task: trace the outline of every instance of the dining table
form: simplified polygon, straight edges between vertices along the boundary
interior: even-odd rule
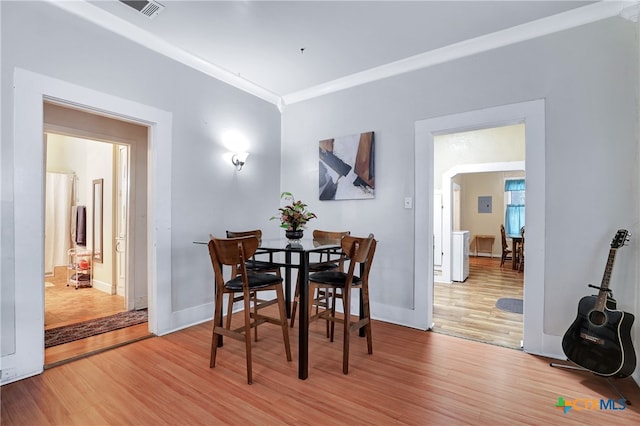
[[[341,240],[315,240],[310,238],[293,241],[282,239],[263,239],[255,255],[268,254],[270,263],[285,268],[284,284],[285,288],[285,302],[287,318],[291,318],[291,292],[292,270],[297,268],[300,285],[298,332],[298,378],[304,380],[308,378],[309,355],[309,288],[308,284],[309,276],[309,259],[311,253],[339,253],[341,249]],[[284,253],[284,261],[282,262],[273,255],[277,253]]]
[[[285,268],[284,286],[286,317],[291,318],[291,285],[293,269],[297,269],[300,282],[298,334],[298,378],[304,380],[308,378],[309,362],[309,288],[308,284],[309,276],[309,259],[311,253],[327,253],[339,254],[341,250],[341,241],[336,239],[315,240],[311,238],[292,241],[282,238],[262,239],[258,249],[255,254],[257,260],[267,260],[274,265]],[[194,241],[195,244],[208,244],[208,242]],[[284,254],[284,259],[281,258],[278,254]],[[222,346],[222,338],[218,344]]]

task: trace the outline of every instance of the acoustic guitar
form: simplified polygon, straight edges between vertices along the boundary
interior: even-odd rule
[[[611,296],[609,285],[610,278],[617,249],[625,244],[628,239],[628,231],[621,229],[616,234],[612,241],[610,250],[602,282],[600,287],[588,285],[599,290],[598,295],[586,296],[579,301],[577,317],[564,335],[562,342],[563,351],[569,360],[577,365],[598,375],[605,376],[626,377],[632,374],[636,365],[636,358],[631,339],[631,329],[634,319],[632,314],[617,310],[615,301]]]

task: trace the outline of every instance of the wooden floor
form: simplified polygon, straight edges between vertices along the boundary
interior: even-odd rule
[[[520,348],[523,337],[523,315],[500,310],[496,306],[496,301],[502,297],[523,299],[523,274],[512,269],[510,261],[500,269],[500,258],[478,257],[470,257],[469,276],[465,282],[455,282],[451,284],[434,283],[434,331],[450,335],[513,348]]]
[[[472,257],[470,261],[470,276],[464,283],[442,284],[437,282],[434,286],[434,331],[460,337],[519,349],[522,338],[522,315],[501,311],[495,307],[495,301],[501,297],[522,297],[523,274],[506,267],[500,268],[498,258]],[[55,276],[45,278],[54,286],[45,286],[45,329],[56,327],[114,314],[125,310],[123,296],[110,295],[93,288],[84,288],[76,289],[66,286],[66,267],[56,268]],[[45,367],[52,366],[150,336],[147,323],[45,349]]]
[[[66,267],[57,267],[54,276],[46,277],[44,281],[54,285],[45,285],[45,329],[52,328],[106,316],[125,311],[124,296],[110,295],[94,288],[80,288],[76,289],[72,286],[66,286]]]
[[[434,286],[434,331],[450,335],[513,348],[519,348],[522,340],[522,315],[502,311],[495,307],[495,301],[501,297],[522,297],[523,274],[517,272],[508,267],[500,268],[500,260],[483,257],[470,257],[469,277],[464,283],[442,284],[437,282]],[[125,310],[124,297],[107,294],[93,288],[81,288],[77,290],[66,286],[66,268],[56,268],[56,275],[45,280],[55,285],[45,287],[45,329],[57,327],[117,313]],[[132,327],[45,349],[45,366],[49,367],[144,338],[149,336],[148,324],[142,324]]]
[[[286,361],[279,327],[266,324],[260,327],[260,341],[253,343],[254,383],[247,386],[243,342],[227,339],[219,352],[216,369],[209,369],[211,321],[160,337],[154,337],[45,370],[44,374],[2,386],[1,425],[183,425],[246,424],[267,425],[294,424],[348,425],[359,424],[386,425],[465,424],[484,425],[543,424],[547,425],[618,424],[637,424],[640,419],[640,388],[629,378],[617,381],[617,385],[634,404],[623,407],[605,379],[587,373],[551,368],[548,360],[511,349],[375,321],[373,325],[374,353],[367,355],[365,340],[354,335],[351,342],[350,373],[343,376],[341,366],[341,343],[327,341],[323,322],[311,323],[309,378],[303,382],[297,378],[297,328],[289,329],[292,343],[293,362]],[[557,404],[560,397],[569,402],[580,400],[577,406],[566,413]],[[616,410],[599,410],[601,400],[616,399]],[[585,400],[595,401],[594,410],[585,410]]]
[[[94,288],[76,288],[66,285],[66,267],[57,267],[53,276],[45,277],[45,302],[45,330],[111,315],[125,311],[125,305],[124,296],[110,295]],[[92,354],[149,336],[148,323],[138,325],[52,347],[45,349],[45,367],[51,367],[67,361]]]

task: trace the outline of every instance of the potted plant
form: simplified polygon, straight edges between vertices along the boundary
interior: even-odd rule
[[[298,240],[302,238],[303,234],[303,230],[306,226],[307,222],[312,219],[317,217],[314,213],[309,211],[306,204],[299,200],[296,200],[290,192],[283,192],[280,198],[288,201],[288,204],[278,209],[280,213],[279,216],[274,216],[269,219],[272,220],[279,219],[281,223],[280,227],[285,229],[285,235],[290,240]]]

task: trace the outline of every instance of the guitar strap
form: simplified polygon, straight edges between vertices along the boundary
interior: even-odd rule
[[[610,310],[616,310],[617,308],[617,303],[616,299],[613,298],[611,294],[608,294],[607,296],[606,303],[606,307]]]
[[[607,295],[606,302],[605,301],[607,310],[617,310],[617,303],[616,299],[611,296],[612,295]],[[592,297],[597,298],[597,294],[595,294],[590,297]]]

